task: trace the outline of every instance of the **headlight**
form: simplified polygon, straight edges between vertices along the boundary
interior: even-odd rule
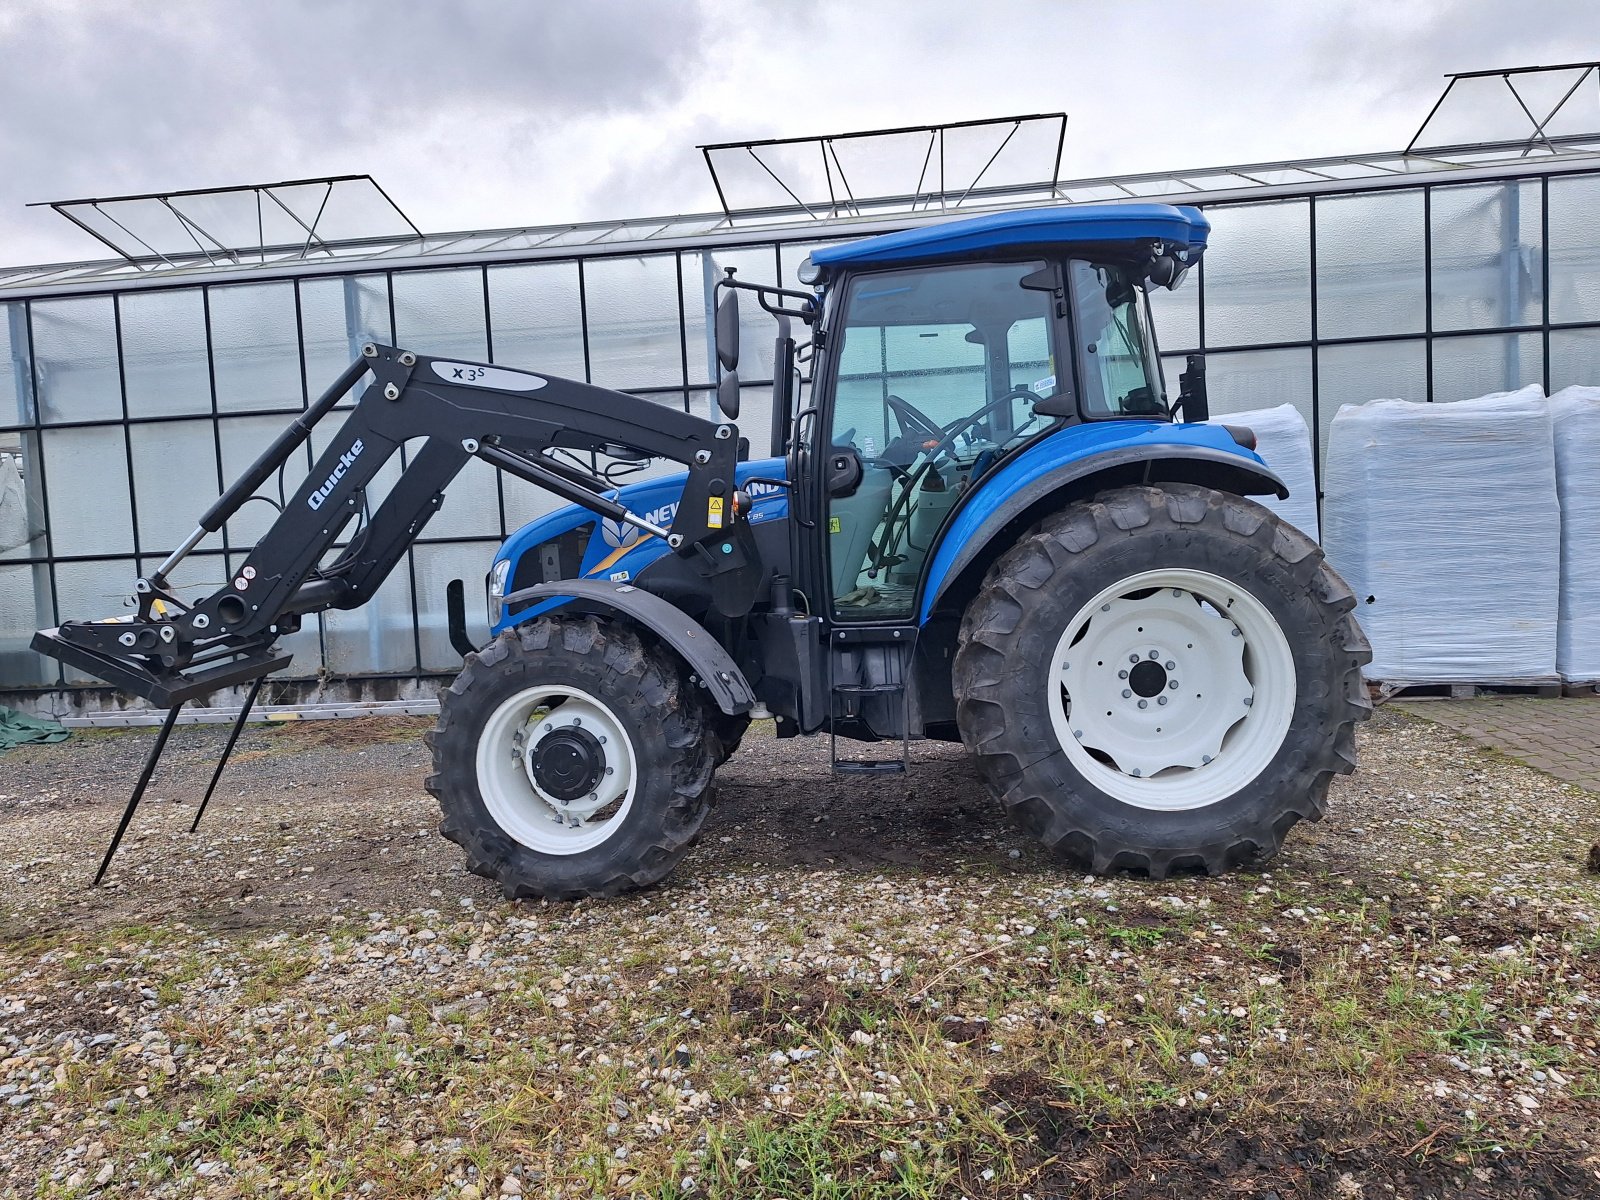
[[[821,270],[808,255],[797,268],[797,277],[801,283],[809,285],[816,283],[821,276]]]
[[[492,628],[501,621],[506,584],[511,564],[508,559],[501,559],[494,563],[486,579],[488,622]]]

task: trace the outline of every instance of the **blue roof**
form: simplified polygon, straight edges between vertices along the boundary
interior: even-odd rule
[[[1129,203],[1067,206],[1000,212],[963,220],[937,223],[812,251],[810,261],[825,273],[836,267],[881,265],[963,256],[1013,248],[1084,243],[1109,243],[1158,240],[1177,248],[1203,250],[1211,226],[1198,208],[1154,203]]]

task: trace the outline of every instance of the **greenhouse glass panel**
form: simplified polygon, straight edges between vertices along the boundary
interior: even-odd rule
[[[1318,335],[1323,338],[1372,336],[1424,331],[1426,301],[1424,269],[1423,196],[1420,189],[1360,195],[1318,198],[1315,202]]]
[[[1298,340],[1311,336],[1309,202],[1295,201],[1263,204],[1217,206],[1206,211],[1214,230],[1202,261],[1205,278],[1205,344],[1231,346]]]
[[[210,420],[186,420],[134,424],[129,427],[140,550],[145,553],[165,554],[176,548],[195,528],[197,519],[220,495],[214,426]],[[221,548],[221,533],[212,533],[199,544],[203,548]],[[184,464],[181,470],[174,470],[174,464]]]
[[[1543,301],[1543,252],[1540,189],[1537,181],[1507,181],[1432,189],[1430,204],[1432,239],[1431,279],[1433,324],[1436,330],[1486,328],[1539,323]]]
[[[212,405],[203,291],[195,288],[175,291],[126,293],[118,297],[121,320],[121,340],[128,415],[132,417],[167,416],[211,412]]]
[[[30,644],[35,630],[56,625],[48,567],[44,564],[0,563],[0,689],[41,686],[54,683],[58,676],[57,664],[32,651]]]
[[[429,539],[495,537],[501,536],[500,471],[481,460],[472,457],[446,488],[443,505],[422,530],[422,536]],[[521,482],[513,477],[506,477],[506,484]]]
[[[1433,342],[1433,399],[1439,403],[1474,398],[1495,392],[1512,391],[1531,384],[1543,385],[1543,339],[1539,333],[1438,337]]]
[[[359,356],[364,343],[393,344],[386,277],[380,275],[299,280],[306,377],[310,398],[315,399]],[[358,399],[364,385],[359,383],[341,405],[350,406]]]
[[[0,304],[0,348],[4,353],[0,383],[0,429],[14,425],[31,424],[36,418],[32,389],[32,370],[26,320],[26,307],[21,304]]]
[[[392,573],[364,607],[353,610],[328,609],[322,614],[325,659],[328,670],[336,674],[386,673],[410,673],[416,670],[415,631],[408,555],[402,557]]]
[[[593,382],[607,387],[621,389],[683,384],[683,354],[679,316],[679,287],[675,255],[650,256],[588,260],[584,267],[588,351]]]
[[[224,526],[229,546],[235,548],[252,546],[263,537],[277,516],[274,506],[283,503],[299,484],[308,467],[306,452],[302,449],[290,457],[281,476],[275,472],[252,493],[265,500],[248,500]],[[221,418],[218,425],[224,478],[229,483],[240,477],[281,431],[289,417],[256,415]],[[196,516],[202,508],[193,509]]]
[[[737,281],[778,285],[775,248],[771,243],[752,246],[685,253],[682,257],[682,282],[684,297],[684,327],[688,358],[688,383],[711,383],[716,381],[712,317],[715,283],[724,277],[726,268],[734,267]],[[775,319],[761,308],[756,296],[748,292],[739,294],[741,358],[737,370],[744,381],[770,380],[777,327]],[[798,342],[803,340],[803,323],[795,322],[792,332]]]
[[[1426,349],[1422,339],[1319,347],[1317,360],[1319,395],[1319,462],[1326,451],[1329,428],[1339,408],[1348,404],[1360,405],[1375,399],[1397,398],[1420,402],[1427,400]]]
[[[1600,321],[1600,238],[1596,234],[1596,214],[1600,212],[1600,174],[1550,179],[1548,186],[1550,257],[1550,320],[1559,323]]]
[[[223,413],[266,409],[301,409],[303,397],[295,306],[295,286],[290,281],[263,284],[218,286],[210,289],[209,302],[213,361],[218,409]]]
[[[512,367],[546,373],[566,379],[583,381],[585,377],[578,265],[574,262],[552,262],[490,267],[487,272],[494,361]]]
[[[480,647],[489,641],[484,586],[484,577],[493,558],[493,544],[468,543],[418,545],[412,553],[415,561],[422,671],[455,672],[462,668],[462,656],[450,642],[446,604],[446,590],[450,581],[458,578],[464,580],[468,637]]]
[[[131,509],[129,501],[127,447],[121,425],[44,430],[43,447],[52,551],[57,557],[125,553],[134,546]],[[81,503],[82,496],[93,495],[94,504]],[[198,510],[189,514],[191,522]]]
[[[428,356],[454,358],[480,362],[488,359],[488,351],[482,268],[468,267],[445,270],[397,273],[392,280],[396,345]]]
[[[113,301],[109,296],[30,302],[34,355],[38,380],[39,417],[44,422],[58,422],[121,419],[123,412]]]
[[[1316,428],[1312,398],[1312,352],[1309,347],[1207,354],[1206,358],[1208,399],[1211,414],[1215,419],[1243,411],[1274,407],[1287,403],[1293,404],[1305,420],[1309,431]],[[1168,389],[1176,395],[1176,375]]]
[[[1600,386],[1600,329],[1554,330],[1549,334],[1550,365],[1550,392],[1554,392],[1571,385]]]
[[[1204,267],[1190,271],[1176,289],[1153,287],[1148,290],[1157,341],[1163,353],[1179,353],[1195,351],[1200,348],[1199,311],[1200,277]],[[1170,394],[1176,395],[1174,387]]]
[[[23,430],[10,433],[0,433],[0,559],[45,558],[47,549],[46,523],[38,444],[39,435],[32,431]]]

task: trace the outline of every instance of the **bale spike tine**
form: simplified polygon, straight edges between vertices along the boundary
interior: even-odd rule
[[[181,707],[181,703],[169,709],[155,742],[147,755],[137,783],[123,813],[118,827],[94,878],[92,886],[98,886],[106,872],[119,846],[134,813],[151,778],[169,737]]]
[[[189,832],[194,833],[197,829],[251,711],[265,677],[259,675],[253,682],[242,707],[236,719],[229,737],[200,805],[191,824]]]

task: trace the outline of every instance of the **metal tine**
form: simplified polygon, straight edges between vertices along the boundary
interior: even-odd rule
[[[180,702],[169,710],[154,744],[147,755],[137,783],[123,813],[118,827],[94,878],[92,886],[99,886],[117,850],[163,752],[182,705]]]
[[[254,704],[266,676],[258,676],[252,683],[250,690],[234,724],[224,749],[215,769],[200,805],[191,825],[189,832],[194,834],[205,812]]]

